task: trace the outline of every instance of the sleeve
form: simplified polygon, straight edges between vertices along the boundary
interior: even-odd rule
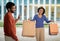
[[[19,19],[15,19],[15,24],[18,20]]]
[[[14,40],[18,41],[18,39],[14,31],[12,30],[15,30],[11,28],[13,28],[13,24],[11,20],[12,20],[10,16],[8,16],[8,21],[9,25],[8,26],[10,30],[10,35]]]
[[[44,14],[44,20],[48,23],[52,21],[48,20],[46,16]]]

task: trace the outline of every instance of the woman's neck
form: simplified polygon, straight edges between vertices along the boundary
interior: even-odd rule
[[[38,15],[42,15],[40,12]]]
[[[42,14],[38,14],[38,17],[41,18],[42,16]]]

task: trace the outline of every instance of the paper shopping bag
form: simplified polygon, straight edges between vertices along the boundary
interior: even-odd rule
[[[35,21],[29,21],[25,20],[24,19],[23,24],[22,36],[29,37],[34,37],[35,35]]]
[[[49,26],[49,34],[52,35],[57,35],[58,33],[58,25],[55,23],[51,23]]]

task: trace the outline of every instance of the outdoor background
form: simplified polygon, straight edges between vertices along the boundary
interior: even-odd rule
[[[20,13],[20,17],[21,17],[19,21],[16,23],[16,29],[17,27],[16,31],[17,29],[17,35],[19,38],[19,40],[24,41],[36,41],[35,36],[34,38],[24,37],[21,36],[22,32],[23,24],[22,26],[23,20],[27,20],[28,18],[33,19],[34,15],[37,14],[37,8],[40,7],[44,7],[46,11],[45,10],[45,14],[49,21],[50,20],[54,20],[58,25],[59,32],[58,35],[51,35],[53,36],[49,35],[49,23],[48,25],[45,21],[44,23],[45,33],[45,41],[60,41],[60,0],[0,0],[0,41],[4,41],[5,40],[4,37],[3,22],[4,24],[4,15],[5,15],[7,11],[5,7],[7,2],[11,2],[15,3],[16,7],[16,11],[13,16],[15,19],[17,18]]]

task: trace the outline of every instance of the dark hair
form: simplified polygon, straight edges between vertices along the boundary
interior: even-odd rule
[[[15,4],[11,2],[8,2],[6,5],[7,10],[13,8],[11,7],[16,5]]]
[[[43,9],[43,13],[42,14],[46,13],[45,12],[45,9],[43,7],[39,7],[37,10],[38,13],[40,9]]]

